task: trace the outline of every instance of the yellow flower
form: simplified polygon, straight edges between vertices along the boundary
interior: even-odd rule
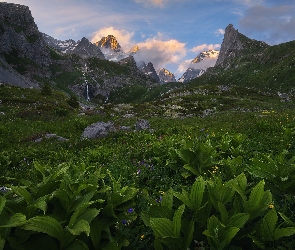
[[[165,192],[164,191],[160,191],[158,192],[162,195],[164,195]]]
[[[269,206],[270,209],[273,209],[274,207],[273,203],[272,205],[271,203]]]
[[[140,238],[141,240],[145,238],[145,237],[144,233],[143,236],[142,234]]]

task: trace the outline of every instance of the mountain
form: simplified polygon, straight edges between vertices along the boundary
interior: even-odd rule
[[[91,97],[91,101],[99,103],[105,102],[111,94],[125,87],[135,85],[145,89],[156,84],[154,80],[140,71],[137,67],[133,57],[125,57],[123,61],[114,62],[106,60],[99,47],[91,43],[88,39],[84,38],[77,42],[69,40],[63,42],[41,33],[36,25],[28,7],[21,5],[4,3],[0,3],[0,82],[14,85],[22,87],[29,87],[38,88],[47,85],[55,89],[61,90],[69,95],[75,95],[86,98],[86,92]],[[112,47],[117,53],[120,48],[118,44],[116,48]],[[85,72],[85,63],[87,66],[87,72]],[[108,43],[104,43],[105,47]]]
[[[52,48],[53,48],[62,53],[67,54],[75,54],[80,56],[83,58],[88,58],[95,57],[101,59],[105,59],[104,55],[99,48],[90,42],[87,38],[83,37],[81,40],[77,41],[77,42],[71,39],[63,41],[59,40],[56,39],[44,33],[41,33],[46,44]]]
[[[200,69],[188,68],[182,76],[182,77],[178,79],[178,82],[185,83],[186,83],[202,75],[205,71],[206,70]]]
[[[158,73],[158,77],[159,75],[160,82],[164,83],[171,82],[176,82],[176,80],[174,74],[167,70],[168,69],[163,68],[159,70]]]
[[[294,69],[295,65],[295,53],[294,49],[295,45],[295,41],[291,41],[289,42],[271,46],[262,41],[258,41],[247,37],[234,28],[230,23],[226,28],[218,59],[215,66],[207,69],[206,73],[190,82],[190,86],[198,86],[206,84],[219,85],[224,85],[228,86],[233,85],[250,88],[256,88],[263,92],[288,93],[292,96],[295,92],[294,87],[295,77],[295,73]]]
[[[147,64],[144,63],[146,62],[141,62],[137,64],[138,67],[140,71],[144,73],[144,74],[148,76],[152,79],[157,82],[161,82],[160,81],[159,77],[155,69],[154,68],[153,64],[150,62]]]
[[[207,68],[212,67],[214,66],[219,55],[219,51],[217,50],[207,50],[209,51],[204,51],[202,52],[196,57],[192,60],[189,67],[182,76],[182,77],[178,79],[178,82],[186,83],[202,75],[207,69]]]
[[[108,35],[108,36],[101,38],[102,39],[94,44],[102,51],[104,55],[107,60],[116,61],[118,61],[129,56],[128,54],[124,53],[124,52],[121,47],[115,36],[112,35]]]
[[[69,53],[69,51],[71,51],[75,49],[78,44],[79,43],[73,40],[74,39],[69,39],[64,41],[60,40],[58,40],[44,33],[41,33],[46,44],[52,48],[53,48],[63,53]]]

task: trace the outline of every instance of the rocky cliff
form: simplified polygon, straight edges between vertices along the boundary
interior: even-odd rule
[[[47,67],[51,62],[49,51],[46,47],[46,45],[41,35],[28,7],[26,6],[1,2],[0,5],[0,54],[5,55],[12,53],[17,57],[30,60],[31,61],[42,67]]]
[[[159,76],[158,75],[155,69],[154,68],[153,64],[150,62],[147,64],[144,63],[146,62],[139,62],[141,63],[137,63],[139,64],[137,65],[141,72],[142,72],[146,75],[148,76],[156,82],[160,82]]]
[[[158,75],[161,83],[173,82],[177,82],[176,81],[174,74],[167,70],[168,69],[163,68],[159,70]]]
[[[263,50],[268,47],[269,47],[266,43],[259,41],[254,40],[247,37],[240,33],[234,28],[232,24],[229,24],[226,28],[218,59],[217,60],[215,66],[219,66],[223,68],[227,68],[231,66],[231,62],[234,58],[243,56],[246,54],[250,54],[254,52],[252,51],[257,51],[258,54],[259,50]]]

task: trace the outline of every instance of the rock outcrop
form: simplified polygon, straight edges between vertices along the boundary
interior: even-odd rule
[[[188,68],[182,76],[182,77],[178,79],[178,82],[186,83],[202,75],[205,71],[201,69]]]
[[[173,82],[177,82],[176,81],[174,74],[167,70],[168,69],[163,68],[159,70],[158,75],[159,78],[161,83]]]
[[[12,54],[16,57],[27,59],[33,62],[42,67],[47,67],[51,62],[49,51],[46,47],[46,45],[41,35],[28,7],[23,5],[1,2],[0,5],[0,54],[5,55]]]
[[[79,55],[81,57],[85,59],[87,58],[91,58],[93,57],[101,59],[105,59],[104,55],[99,48],[90,42],[87,38],[83,37],[76,47],[72,50],[71,49],[70,53]]]
[[[226,27],[224,37],[220,51],[219,56],[216,62],[216,66],[220,65],[223,66],[224,61],[229,58],[234,57],[238,54],[239,51],[243,49],[243,45],[240,39],[239,38],[239,34],[238,30],[235,29],[232,24],[230,24]]]
[[[152,79],[156,82],[160,82],[160,80],[158,75],[154,68],[153,64],[150,62],[147,64],[143,63],[145,62],[140,62],[142,63],[139,63],[138,67],[141,71]]]

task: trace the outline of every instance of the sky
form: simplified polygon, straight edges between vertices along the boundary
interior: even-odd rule
[[[177,80],[189,66],[191,61],[201,52],[211,49],[220,49],[224,35],[224,31],[228,24],[233,24],[235,28],[248,37],[265,42],[272,45],[295,40],[295,0],[5,0],[0,2],[7,2],[25,5],[29,6],[39,30],[59,40],[73,39],[77,41],[84,37],[88,38],[93,43],[108,35],[114,35],[123,49],[128,52],[134,45],[138,45],[142,52],[146,63],[152,62],[156,70],[164,67],[175,74]],[[208,66],[214,66],[214,61]]]

